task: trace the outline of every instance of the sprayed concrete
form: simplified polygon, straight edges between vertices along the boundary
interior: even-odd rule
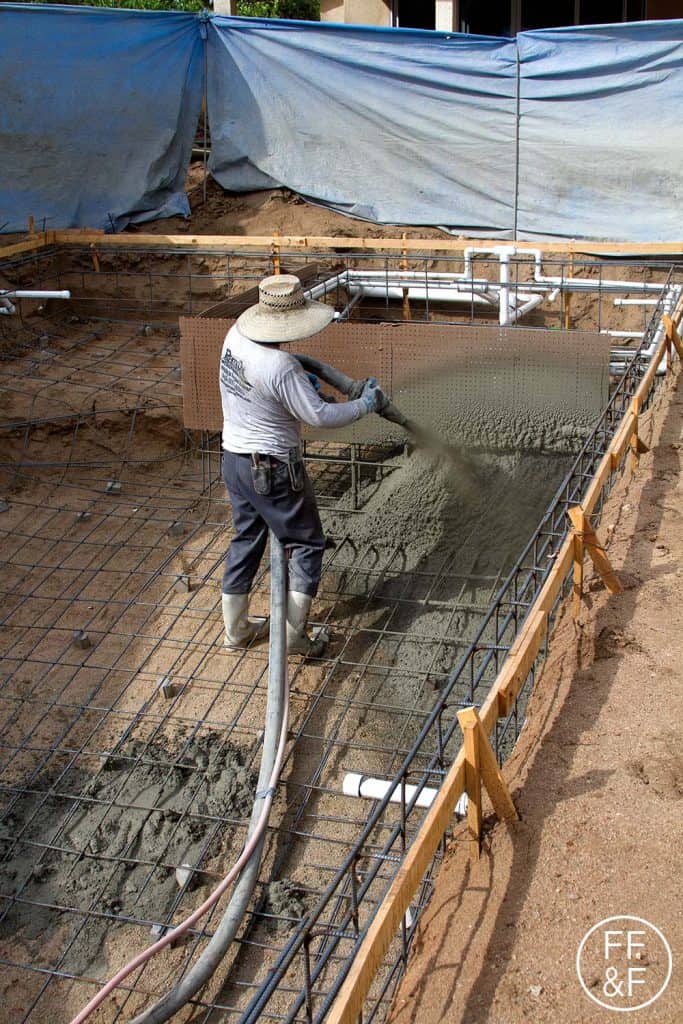
[[[145,745],[133,739],[107,758],[96,775],[78,771],[78,778],[62,779],[44,776],[35,782],[35,795],[23,797],[4,821],[0,841],[10,858],[0,865],[2,889],[32,903],[17,902],[4,919],[0,931],[3,938],[19,931],[26,940],[39,940],[47,930],[61,929],[61,946],[64,951],[84,923],[79,913],[58,915],[49,905],[99,910],[101,917],[88,917],[76,941],[66,954],[61,970],[83,974],[100,957],[104,938],[118,917],[147,921],[150,927],[165,920],[179,894],[174,868],[184,864],[195,865],[226,853],[234,830],[215,819],[227,819],[243,822],[250,816],[257,774],[245,764],[245,752],[211,731],[184,742],[181,735],[172,744],[160,741]],[[49,841],[56,836],[63,852],[46,851],[42,858],[21,842],[11,843],[17,835],[34,842]],[[190,874],[190,887],[204,883],[201,872]],[[59,797],[60,792],[74,793],[81,789],[78,798]]]
[[[306,897],[303,891],[289,879],[278,879],[270,882],[265,888],[265,913],[273,916],[270,925],[276,932],[288,932],[303,918],[308,909]]]
[[[497,571],[511,551],[518,553],[534,528],[569,464],[567,457],[529,452],[458,452],[457,461],[423,449],[410,455],[393,457],[387,464],[393,471],[380,482],[368,481],[364,489],[367,498],[361,515],[343,515],[328,510],[323,515],[327,530],[334,538],[347,538],[351,545],[339,556],[350,564],[357,555],[365,550],[367,558],[382,562],[382,556],[401,548],[402,556],[396,568],[415,569],[425,560],[455,547],[469,535],[475,533],[479,569]]]
[[[447,678],[476,632],[494,593],[526,545],[572,461],[567,456],[534,452],[459,452],[460,460],[474,467],[475,478],[462,472],[454,461],[432,452],[420,451],[390,460],[394,471],[381,482],[368,481],[363,514],[328,512],[323,519],[327,530],[338,546],[323,588],[346,595],[365,610],[370,589],[374,594],[371,604],[377,628],[386,623],[392,634],[378,640],[373,662],[396,668],[376,699],[430,708],[434,690]],[[386,742],[386,723],[371,739],[378,744]],[[352,647],[347,653],[351,660],[362,660],[361,652]]]

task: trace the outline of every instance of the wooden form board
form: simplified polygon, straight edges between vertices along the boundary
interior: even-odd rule
[[[71,246],[96,245],[102,249],[114,250],[138,247],[163,250],[173,249],[224,252],[256,249],[272,251],[274,247],[278,249],[314,252],[327,250],[425,252],[434,251],[460,253],[467,247],[517,246],[521,251],[539,246],[547,254],[574,254],[595,257],[677,257],[683,255],[683,242],[594,242],[577,240],[529,242],[524,240],[471,238],[465,236],[429,238],[380,238],[360,236],[311,236],[177,235],[126,233],[114,235],[91,229],[40,232],[0,249],[0,260],[25,251],[31,251],[53,245]]]
[[[446,440],[459,440],[448,433],[453,408],[461,418],[464,409],[521,410],[537,415],[589,422],[597,417],[606,403],[608,385],[610,337],[596,333],[471,325],[450,325],[423,323],[370,324],[355,321],[331,325],[312,338],[287,346],[291,350],[322,360],[356,379],[375,376],[407,416],[442,433]],[[222,413],[218,383],[220,354],[224,338],[234,321],[216,318],[180,317],[184,426],[214,432],[222,427]],[[340,442],[376,443],[404,436],[399,429],[374,416],[361,420],[342,431],[325,432],[324,438]]]
[[[18,255],[31,252],[38,252],[42,249],[49,247],[52,243],[50,236],[54,234],[53,232],[42,232],[30,235],[26,238],[18,242],[12,243],[0,248],[0,261]]]
[[[464,236],[428,238],[381,238],[361,236],[315,236],[267,235],[263,236],[165,235],[135,233],[119,235],[112,235],[96,231],[65,230],[46,233],[58,244],[86,244],[93,241],[106,248],[140,246],[165,249],[174,247],[231,250],[254,248],[271,250],[274,246],[283,251],[289,249],[314,251],[320,249],[349,249],[363,251],[439,251],[462,252],[465,247],[517,246],[521,249],[541,248],[548,253],[574,253],[595,256],[637,256],[650,257],[658,255],[678,256],[683,254],[683,242],[596,242],[577,240],[532,242],[521,240],[474,238]]]
[[[374,978],[452,818],[457,802],[467,790],[466,753],[463,745],[456,757],[407,853],[402,866],[378,908],[339,992],[328,1013],[327,1024],[356,1024],[362,1015],[364,1003]],[[528,613],[519,635],[479,712],[480,724],[489,736],[498,719],[506,714],[518,694],[539,651],[547,630],[548,617],[574,561],[574,536],[570,533],[560,547],[549,576]],[[586,516],[594,509],[609,477],[627,449],[629,440],[638,424],[632,410],[641,408],[652,386],[656,370],[672,343],[671,332],[662,340],[652,358],[649,371],[642,379],[634,397],[634,403],[624,419],[627,430],[619,429],[600,464],[581,507]],[[683,308],[683,299],[673,317],[673,327],[677,327]]]

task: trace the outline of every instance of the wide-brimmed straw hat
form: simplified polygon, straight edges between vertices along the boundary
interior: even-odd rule
[[[334,310],[331,306],[305,298],[300,280],[295,275],[278,275],[264,278],[259,285],[259,303],[248,308],[237,320],[237,326],[241,333],[251,340],[264,343],[274,343],[292,341],[308,337],[324,329],[333,320]]]

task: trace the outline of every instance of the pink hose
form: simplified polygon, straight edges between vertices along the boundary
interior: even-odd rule
[[[250,858],[266,827],[284,757],[288,724],[288,702],[285,698],[285,708],[277,753],[261,814],[254,829],[236,863],[204,902],[189,916],[160,939],[130,961],[114,975],[72,1020],[70,1024],[82,1024],[107,997],[115,989],[137,968],[145,964],[153,956],[172,943],[186,932],[209,910],[213,907],[239,874],[246,863]]]

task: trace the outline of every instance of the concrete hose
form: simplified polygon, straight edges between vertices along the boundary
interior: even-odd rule
[[[478,470],[471,457],[464,452],[446,444],[431,431],[406,417],[390,400],[382,410],[378,412],[379,416],[402,427],[412,436],[416,445],[450,461],[458,471],[466,485],[474,488],[478,483]],[[326,383],[335,388],[343,394],[352,399],[359,397],[366,381],[355,381],[334,367],[306,355],[294,354],[296,358],[307,372],[313,373]]]
[[[271,532],[271,603],[268,694],[262,756],[256,793],[249,827],[248,838],[252,836],[259,822],[264,801],[268,795],[269,782],[276,757],[285,709],[286,675],[287,669],[286,633],[287,584],[284,548]],[[160,1024],[168,1020],[186,1004],[210,979],[220,964],[233,941],[245,914],[257,881],[266,832],[264,827],[257,845],[241,873],[230,901],[214,934],[200,956],[190,969],[162,999],[134,1019],[130,1024]]]
[[[334,367],[308,356],[295,354],[296,358],[307,372],[313,373],[326,383],[335,388],[350,399],[354,399],[359,397],[366,381],[356,381]],[[421,429],[412,424],[390,400],[385,407],[378,415],[401,426],[417,436]]]
[[[162,999],[134,1019],[130,1024],[148,1024],[165,1021],[183,1007],[212,976],[228,949],[244,916],[257,879],[268,819],[284,757],[287,736],[288,706],[286,631],[287,590],[285,552],[282,546],[271,533],[271,612],[268,693],[262,756],[255,799],[245,846],[237,862],[205,901],[188,917],[118,971],[76,1016],[70,1024],[82,1024],[119,984],[135,970],[143,965],[156,953],[178,939],[215,905],[233,882],[238,878],[233,895],[211,940],[190,970]]]

